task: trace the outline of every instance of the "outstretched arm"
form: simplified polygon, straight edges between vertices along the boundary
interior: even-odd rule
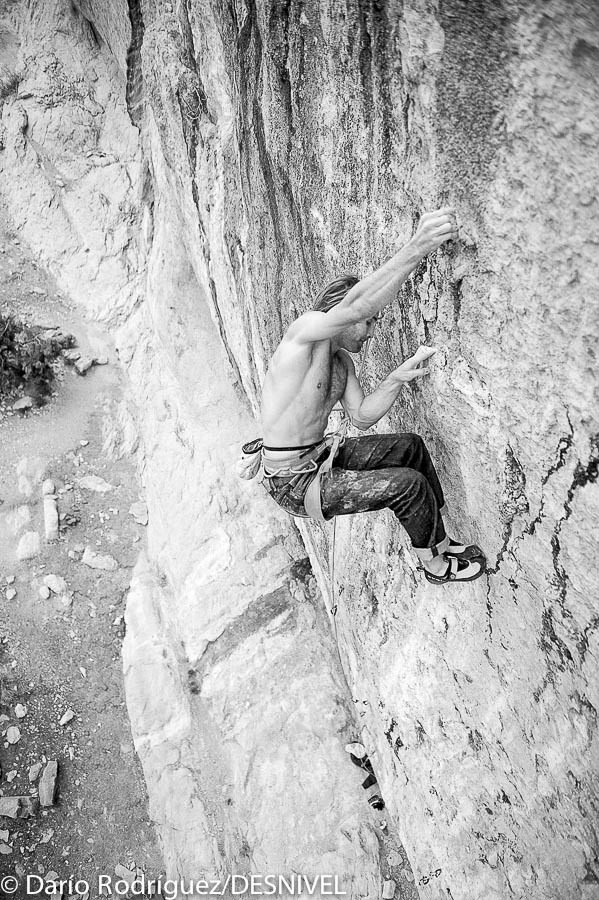
[[[445,242],[458,237],[454,208],[448,207],[422,215],[416,232],[403,248],[381,267],[359,281],[348,293],[341,302],[328,312],[310,311],[299,317],[289,328],[286,337],[299,342],[308,343],[331,338],[350,325],[373,317],[394,299],[399,288],[424,257]]]
[[[433,348],[421,346],[413,356],[409,358],[385,378],[371,394],[365,396],[356,376],[353,362],[349,356],[344,353],[344,357],[347,363],[348,373],[346,388],[342,399],[342,403],[351,420],[353,425],[361,430],[365,430],[375,424],[390,408],[397,398],[403,384],[425,375],[429,372],[429,367],[418,368],[419,364],[425,362],[437,351]]]

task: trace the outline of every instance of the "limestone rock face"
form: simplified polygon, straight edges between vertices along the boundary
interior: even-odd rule
[[[19,225],[67,290],[110,323],[138,410],[140,464],[148,507],[148,556],[140,559],[131,589],[125,663],[133,731],[172,871],[289,868],[360,872],[349,885],[353,896],[376,896],[387,876],[376,833],[339,746],[346,737],[360,737],[372,755],[390,816],[402,835],[421,898],[593,898],[597,896],[597,678],[598,378],[594,364],[599,323],[596,189],[598,13],[592,2],[499,2],[282,4],[273,0],[67,3],[55,0],[25,11],[4,3],[3,26],[20,87],[4,98],[0,185]],[[305,572],[298,536],[258,489],[238,485],[231,472],[237,441],[257,434],[242,394],[257,414],[261,379],[276,342],[323,281],[341,271],[369,272],[408,238],[421,211],[447,204],[456,206],[461,239],[424,261],[383,316],[364,372],[367,390],[422,342],[438,347],[430,378],[406,389],[379,429],[417,431],[426,439],[446,489],[450,534],[478,541],[489,555],[489,577],[470,586],[435,588],[423,582],[404,536],[387,512],[341,520],[337,528],[338,636],[347,692],[321,605]],[[325,598],[329,532],[304,523],[300,531]]]

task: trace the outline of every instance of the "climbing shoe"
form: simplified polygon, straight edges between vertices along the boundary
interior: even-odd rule
[[[449,583],[457,583],[473,581],[480,577],[485,572],[486,566],[486,562],[484,558],[479,557],[472,560],[468,560],[453,556],[446,556],[447,562],[447,568],[442,574],[436,575],[423,568],[425,577],[431,584],[441,585]]]
[[[480,547],[474,544],[470,545],[461,544],[450,539],[449,543],[449,547],[445,552],[445,556],[469,560],[477,558],[485,558],[485,555]]]
[[[353,763],[368,773],[367,778],[363,781],[362,786],[367,793],[368,802],[374,809],[379,810],[383,809],[385,805],[384,801],[379,793],[380,789],[371,763],[362,744],[358,742],[353,742],[345,746],[346,753],[348,752]]]

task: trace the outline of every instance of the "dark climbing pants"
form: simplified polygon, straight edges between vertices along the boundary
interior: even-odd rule
[[[432,461],[423,440],[416,434],[377,435],[347,439],[336,455],[332,469],[322,475],[321,488],[322,511],[325,518],[386,508],[391,509],[410,537],[413,547],[421,559],[430,559],[446,550],[449,542],[445,532],[442,517],[444,502],[442,489]]]

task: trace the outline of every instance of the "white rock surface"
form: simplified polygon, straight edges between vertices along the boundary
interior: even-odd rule
[[[19,506],[15,509],[11,510],[4,515],[4,519],[13,534],[17,534],[31,522],[31,512],[28,506]]]
[[[82,102],[75,131],[80,144],[109,148],[115,163],[101,166],[64,149],[62,101],[43,105],[42,73],[31,56],[22,104],[4,101],[5,150],[0,156],[0,183],[19,226],[69,290],[112,326],[139,409],[140,452],[149,512],[148,557],[140,557],[129,600],[125,663],[130,718],[172,874],[245,865],[248,851],[262,872],[281,864],[358,872],[349,896],[379,896],[382,884],[376,840],[340,745],[360,738],[375,761],[389,820],[400,828],[423,900],[447,897],[492,900],[590,899],[596,887],[597,725],[597,465],[596,305],[596,178],[589,174],[597,142],[596,20],[590,3],[456,4],[330,4],[314,9],[265,2],[236,6],[237,29],[225,4],[140,3],[134,25],[128,98],[132,127],[115,86],[131,41],[125,4],[79,1],[114,54],[90,46],[84,73],[71,53],[61,60],[68,73],[95,76],[102,118]],[[453,593],[421,582],[403,535],[387,512],[343,520],[338,528],[339,648],[354,702],[349,703],[321,608],[303,579],[292,579],[289,561],[301,552],[279,513],[253,485],[244,494],[228,475],[236,443],[257,433],[241,408],[215,399],[226,380],[207,315],[215,322],[237,385],[255,410],[266,364],[285,326],[309,305],[318,283],[342,270],[368,272],[408,237],[420,211],[442,203],[456,205],[461,239],[424,262],[381,323],[365,375],[368,389],[422,342],[441,349],[428,381],[404,391],[380,430],[414,430],[426,436],[446,488],[453,535],[478,539],[491,559],[489,578]],[[17,31],[25,47],[50,39],[58,9],[68,25],[75,8],[51,0],[33,22],[22,14]],[[80,191],[56,192],[39,173],[29,132],[43,138],[44,154],[67,163]],[[325,594],[328,535],[304,523],[301,531]],[[400,884],[411,885],[415,876],[405,867]],[[302,783],[306,752],[314,766]]]
[[[43,576],[43,584],[51,591],[56,594],[60,594],[66,591],[66,587],[67,587],[65,579],[61,576],[57,575],[53,573]]]
[[[89,546],[85,548],[81,561],[83,563],[91,568],[109,571],[117,570],[118,566],[118,563],[114,558],[107,554],[100,554],[95,552]]]
[[[59,517],[56,496],[45,494],[43,498],[44,522],[45,535],[46,541],[56,541],[59,537]]]
[[[21,736],[20,729],[16,726],[9,726],[6,733],[6,738],[9,744],[16,744],[20,740]]]
[[[114,485],[112,485],[99,476],[93,475],[88,475],[77,479],[80,486],[85,489],[100,493],[105,493],[114,489]]]
[[[33,531],[28,531],[23,534],[20,539],[16,549],[16,558],[19,560],[26,560],[36,557],[40,552],[40,538],[38,533]]]
[[[31,481],[27,476],[23,475],[18,475],[18,489],[20,493],[27,497],[31,497],[33,493],[33,485]]]
[[[16,470],[18,476],[24,476],[29,479],[34,484],[38,484],[42,482],[46,467],[46,462],[40,457],[23,457],[17,465]]]
[[[69,708],[65,712],[61,718],[59,724],[62,726],[66,724],[74,718],[75,714],[73,710]]]
[[[15,411],[23,412],[33,407],[34,403],[33,399],[29,396],[24,396],[24,397],[15,402],[12,407]]]
[[[16,535],[31,522],[31,514],[29,506],[25,505],[21,505],[15,509],[5,512],[4,519],[10,530]]]
[[[74,367],[78,374],[83,376],[93,367],[94,361],[91,357],[83,356],[79,356],[74,362]]]
[[[148,512],[146,503],[142,501],[137,501],[130,506],[129,511],[135,520],[139,524],[144,526],[148,524]]]

